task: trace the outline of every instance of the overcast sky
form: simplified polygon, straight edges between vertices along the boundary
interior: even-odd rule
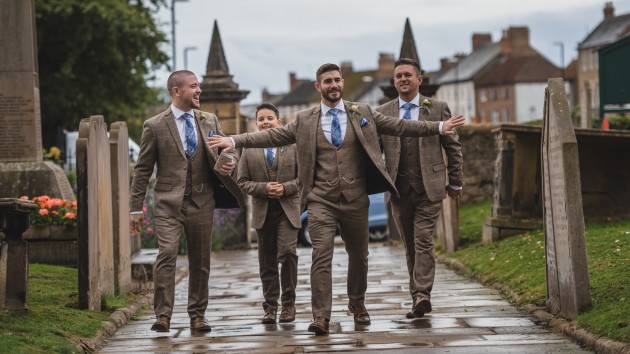
[[[474,32],[491,33],[493,41],[498,41],[503,30],[511,26],[529,26],[531,45],[555,64],[561,66],[561,50],[558,42],[564,43],[564,65],[577,57],[577,44],[602,21],[605,1],[595,0],[319,0],[239,0],[223,1],[201,0],[180,0],[175,4],[176,24],[177,69],[184,69],[184,47],[197,47],[188,51],[187,67],[201,78],[206,68],[213,23],[217,20],[230,72],[241,89],[251,91],[242,104],[261,102],[261,90],[266,87],[273,93],[287,92],[289,84],[288,73],[296,71],[298,78],[313,79],[315,70],[325,62],[352,61],[355,70],[376,69],[380,52],[399,54],[405,20],[409,17],[423,69],[429,71],[438,70],[441,57],[450,57],[459,52],[471,53],[471,37]],[[171,7],[160,10],[158,20],[164,32],[171,34]],[[630,0],[617,0],[613,3],[616,15],[630,13]],[[164,86],[169,73],[165,71],[157,74],[156,86]],[[170,45],[163,49],[170,55],[173,49]]]

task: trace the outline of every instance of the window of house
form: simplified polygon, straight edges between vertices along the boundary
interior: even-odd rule
[[[498,123],[499,121],[499,113],[498,109],[493,109],[491,113],[491,122],[494,123]]]
[[[492,100],[495,101],[497,100],[497,90],[498,89],[494,88],[492,94]]]
[[[510,120],[510,113],[508,108],[504,108],[503,113],[503,122],[509,122]]]
[[[504,98],[505,100],[509,99],[509,89],[510,88],[506,87],[504,89]]]
[[[486,90],[480,90],[480,102],[483,103],[487,102],[487,95]]]

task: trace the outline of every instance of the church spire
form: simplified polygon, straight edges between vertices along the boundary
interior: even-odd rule
[[[401,43],[401,48],[399,58],[408,58],[413,59],[419,63],[421,70],[422,68],[420,58],[417,52],[415,42],[411,28],[409,18],[407,18],[405,24],[402,45]]]
[[[213,33],[211,39],[210,48],[207,65],[206,74],[208,76],[222,76],[229,75],[229,71],[223,48],[222,42],[220,36],[217,22],[215,19],[214,24]]]

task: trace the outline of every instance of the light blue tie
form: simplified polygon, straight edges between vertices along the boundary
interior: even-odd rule
[[[181,116],[185,119],[185,132],[186,146],[187,144],[186,151],[187,156],[193,156],[196,150],[197,146],[197,140],[194,128],[192,122],[192,117],[189,113],[185,113]]]
[[[406,103],[404,104],[403,104],[402,108],[405,109],[404,116],[403,114],[403,119],[407,119],[407,120],[411,119],[411,110],[415,105],[411,103]]]
[[[341,130],[338,114],[339,110],[335,108],[333,108],[328,111],[332,116],[331,129],[331,141],[334,146],[338,147],[342,143]]]
[[[271,167],[273,163],[274,157],[272,148],[267,148],[266,151],[266,158],[269,165]]]

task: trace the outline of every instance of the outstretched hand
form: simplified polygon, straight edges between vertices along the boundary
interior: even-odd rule
[[[454,128],[465,124],[465,118],[461,115],[456,115],[451,117],[451,118],[444,122],[442,129],[442,134],[445,135],[451,135],[455,134],[455,132]]]
[[[214,135],[216,136],[208,137],[207,141],[209,146],[211,149],[218,148],[222,148],[227,152],[231,151],[233,148],[232,142],[230,138],[222,136]]]

